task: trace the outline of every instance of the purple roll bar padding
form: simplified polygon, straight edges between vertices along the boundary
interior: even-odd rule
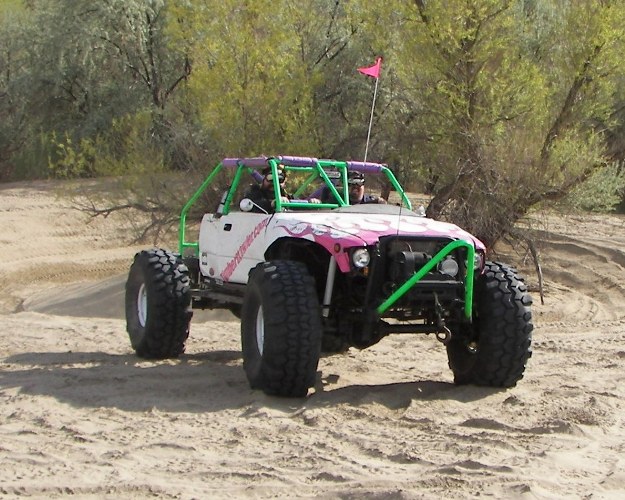
[[[238,166],[239,158],[224,158],[222,161],[222,165],[225,167],[229,168],[236,167]]]
[[[252,158],[226,158],[222,160],[222,165],[229,168],[238,167],[240,163],[244,164],[251,167],[258,167],[267,166],[269,157],[254,157]]]
[[[224,158],[222,161],[222,165],[229,168],[236,167],[241,163],[250,167],[262,167],[267,166],[270,159],[275,159],[278,163],[282,163],[293,166],[308,167],[313,167],[317,164],[318,160],[317,158],[309,157],[283,156],[267,157],[240,158]]]
[[[271,158],[265,157],[255,157],[251,158],[243,158],[241,159],[246,166],[253,167],[263,167],[268,165],[268,160]]]
[[[306,167],[313,167],[317,164],[318,160],[317,158],[309,157],[282,156],[281,156],[274,157],[278,162],[293,166]]]
[[[346,161],[349,170],[353,170],[358,171],[364,173],[380,173],[384,165],[377,163],[368,162],[350,161]]]
[[[284,163],[288,165],[306,167],[315,167],[319,160],[317,158],[311,157],[281,156],[269,157],[261,156],[263,157],[239,158],[223,158],[222,165],[229,168],[236,167],[241,163],[251,167],[262,167],[267,166],[270,159],[274,159],[280,163]],[[371,162],[347,161],[348,169],[359,171],[363,173],[379,173],[385,165]]]
[[[264,167],[268,165],[269,160],[273,159],[278,162],[297,167],[315,167],[319,161],[317,158],[311,157],[281,156],[269,157],[261,156],[263,157],[239,158],[223,158],[222,165],[229,168],[237,167],[242,163],[247,166],[252,167]],[[380,173],[382,169],[387,166],[378,163],[354,161],[347,161],[346,163],[349,170],[353,170],[365,173]]]
[[[291,166],[308,167],[314,167],[318,162],[317,158],[288,156],[279,156],[275,157],[263,157],[241,158],[224,158],[221,163],[223,167],[230,168],[236,168],[241,164],[250,167],[264,167],[268,166],[269,160],[274,159],[279,163],[283,163]],[[263,177],[257,170],[250,173],[257,182],[262,182]]]

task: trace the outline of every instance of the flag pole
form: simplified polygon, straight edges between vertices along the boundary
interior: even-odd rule
[[[374,65],[365,67],[358,68],[359,72],[365,75],[375,78],[376,82],[375,85],[373,98],[370,118],[368,130],[367,135],[364,159],[365,163],[367,160],[368,151],[372,126],[374,111],[377,94],[380,73],[381,69],[382,57],[378,57]]]
[[[369,124],[366,142],[366,145],[364,157],[364,162],[367,162],[367,157],[371,131],[375,105],[379,80],[379,78],[375,78],[376,84],[375,82],[374,93],[371,111]]]

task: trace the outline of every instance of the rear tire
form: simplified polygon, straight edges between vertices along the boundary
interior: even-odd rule
[[[513,387],[522,377],[528,360],[531,356],[531,345],[533,325],[530,307],[533,302],[522,277],[518,275],[514,269],[500,263],[487,262],[485,272],[476,280],[475,291],[475,304],[472,336],[467,336],[460,334],[453,335],[447,347],[449,365],[454,374],[454,383],[459,384],[474,384],[482,386],[505,387]]]
[[[303,263],[277,260],[259,264],[250,271],[248,283],[241,314],[241,334],[244,368],[251,387],[263,390],[266,394],[288,397],[304,397],[315,382],[317,368],[320,356],[322,327],[320,310],[314,280]]]
[[[127,328],[131,344],[137,355],[144,358],[157,359],[174,358],[184,352],[185,344],[189,334],[189,323],[192,316],[188,269],[179,256],[161,249],[153,249],[140,252],[136,254],[127,279],[125,301]]]

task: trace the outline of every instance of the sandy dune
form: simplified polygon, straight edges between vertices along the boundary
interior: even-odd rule
[[[61,498],[395,498],[624,498],[625,490],[625,217],[538,215],[535,220],[545,279],[545,305],[534,293],[534,352],[523,380],[509,391],[454,386],[443,348],[432,336],[393,336],[366,350],[321,359],[316,387],[305,400],[274,399],[249,389],[241,364],[238,323],[230,316],[196,315],[185,355],[176,361],[152,362],[137,359],[131,351],[123,318],[123,277],[136,250],[149,245],[130,245],[126,224],[115,216],[90,222],[55,193],[59,183],[40,182],[0,186],[0,293],[0,497]],[[524,256],[501,250],[508,261],[521,267],[534,287],[538,281]]]

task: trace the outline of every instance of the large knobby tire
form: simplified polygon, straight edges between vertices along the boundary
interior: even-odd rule
[[[189,334],[189,325],[192,314],[188,269],[179,256],[162,249],[153,249],[140,252],[136,254],[127,279],[125,301],[127,328],[131,344],[137,355],[144,358],[155,359],[174,358],[184,352],[185,344]]]
[[[512,387],[522,378],[527,362],[531,355],[531,345],[533,325],[530,306],[533,302],[522,277],[512,268],[498,262],[487,262],[484,274],[479,277],[475,282],[473,329],[473,336],[453,335],[447,347],[449,365],[454,374],[454,383],[459,384],[471,384],[496,387]]]
[[[314,281],[303,263],[277,260],[259,264],[250,271],[241,317],[241,334],[244,368],[252,389],[262,389],[266,394],[288,397],[304,397],[315,382],[317,368],[320,356],[322,327],[320,309]]]

